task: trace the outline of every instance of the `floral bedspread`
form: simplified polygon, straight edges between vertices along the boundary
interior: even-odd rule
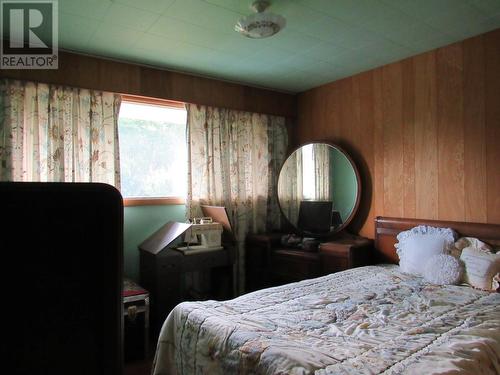
[[[361,374],[500,374],[500,294],[479,291],[467,286],[438,286],[424,282],[422,278],[402,274],[394,264],[356,268],[322,277],[255,292],[227,301],[186,302],[177,306],[167,318],[160,336],[153,368],[153,374]]]

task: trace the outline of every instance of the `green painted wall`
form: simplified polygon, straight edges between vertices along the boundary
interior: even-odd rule
[[[125,207],[124,212],[124,272],[126,276],[134,280],[139,281],[139,254],[137,247],[140,243],[164,224],[170,220],[184,222],[185,220],[185,205],[160,205],[158,206],[139,206]]]
[[[332,177],[330,186],[333,197],[334,209],[339,211],[343,222],[346,220],[354,207],[356,201],[357,187],[356,175],[348,159],[340,152],[336,150],[330,152],[330,174]]]

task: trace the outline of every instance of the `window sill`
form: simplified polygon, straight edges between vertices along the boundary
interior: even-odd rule
[[[182,197],[142,197],[138,198],[125,198],[123,199],[125,207],[136,206],[164,205],[178,205],[185,204],[185,199]]]

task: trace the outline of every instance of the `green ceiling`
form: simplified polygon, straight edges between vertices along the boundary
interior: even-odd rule
[[[59,0],[59,48],[123,60],[289,92],[298,92],[425,51],[500,27],[500,0],[273,0],[270,11],[283,15],[287,20],[287,27],[276,35],[267,39],[255,40],[245,38],[232,30],[237,19],[250,13],[250,0]]]

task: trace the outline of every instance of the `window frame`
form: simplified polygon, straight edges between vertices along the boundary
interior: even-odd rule
[[[123,202],[125,207],[142,206],[167,205],[179,205],[187,203],[185,197],[179,196],[168,196],[164,197],[131,197],[127,198],[123,197]],[[186,109],[185,103],[163,99],[148,97],[122,94],[121,96],[122,102],[151,105],[152,106],[156,106],[169,107],[177,109]]]

